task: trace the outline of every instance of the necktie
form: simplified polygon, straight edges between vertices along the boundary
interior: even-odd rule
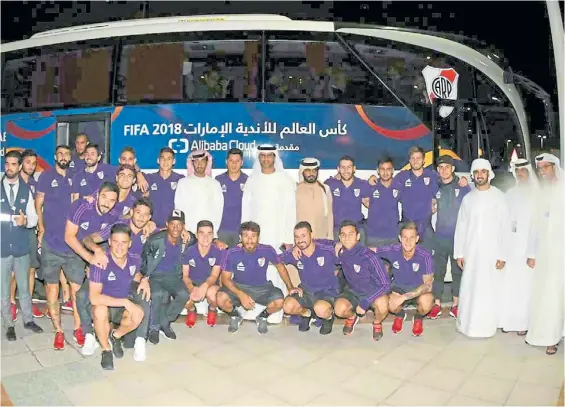
[[[15,196],[13,186],[14,188],[15,184],[9,184],[10,187],[9,200],[10,207],[13,207],[15,202]]]

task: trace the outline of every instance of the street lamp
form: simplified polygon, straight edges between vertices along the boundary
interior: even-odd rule
[[[546,135],[539,135],[537,136],[540,140],[541,145],[541,149],[543,149],[544,141],[547,137]]]

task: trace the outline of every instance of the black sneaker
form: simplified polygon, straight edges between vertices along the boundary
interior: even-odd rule
[[[301,317],[301,320],[298,329],[301,332],[306,332],[310,330],[310,324],[312,317],[310,316],[308,317]]]
[[[174,340],[177,338],[175,333],[169,324],[168,326],[162,328],[160,332],[168,339],[170,340]]]
[[[326,335],[331,333],[332,331],[334,320],[334,318],[333,315],[331,319],[322,319],[322,325],[320,328],[319,333],[322,335]]]
[[[6,336],[8,341],[16,341],[17,337],[16,338],[15,328],[13,327],[8,327],[6,331]]]
[[[155,330],[149,332],[148,337],[149,342],[150,342],[155,345],[159,343],[159,331]]]
[[[40,334],[38,333],[43,333],[43,329],[37,325],[34,321],[31,321],[24,324],[24,328],[32,331],[35,333]]]
[[[114,370],[113,357],[112,351],[110,350],[104,350],[106,351],[102,351],[101,361],[101,365],[104,370]]]
[[[110,334],[109,339],[111,343],[113,353],[116,357],[117,358],[122,358],[124,354],[124,352],[122,344],[122,338],[115,338],[113,334],[115,331],[114,329]]]

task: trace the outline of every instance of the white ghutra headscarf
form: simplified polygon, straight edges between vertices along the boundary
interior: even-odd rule
[[[548,162],[554,164],[555,168],[555,174],[557,179],[562,180],[563,178],[563,171],[560,164],[560,159],[554,155],[549,153],[544,153],[535,157],[536,167],[542,162]]]
[[[259,158],[260,154],[267,154],[271,153],[275,155],[275,162],[274,164],[276,172],[285,172],[284,167],[279,152],[275,146],[266,144],[258,145],[256,159],[254,163],[250,177],[251,178],[259,176],[261,173],[261,166]]]
[[[495,177],[495,175],[492,169],[492,167],[489,161],[485,159],[481,158],[480,158],[473,160],[471,167],[471,176],[473,176],[474,171],[479,170],[488,170],[489,174],[489,180],[488,178],[489,184]]]
[[[510,162],[510,168],[511,172],[515,179],[517,179],[516,174],[516,169],[521,168],[525,168],[528,170],[529,174],[528,182],[529,186],[534,188],[538,188],[539,182],[536,174],[528,160],[522,158],[518,158],[518,159]]]

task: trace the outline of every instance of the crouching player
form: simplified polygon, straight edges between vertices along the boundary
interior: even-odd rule
[[[303,292],[302,296],[295,293],[285,298],[283,306],[284,312],[289,315],[297,315],[302,317],[299,326],[299,331],[309,331],[311,319],[317,317],[323,321],[319,332],[323,335],[331,333],[334,320],[333,304],[335,299],[340,293],[336,267],[339,262],[335,254],[334,248],[313,241],[312,230],[310,223],[303,221],[297,224],[294,229],[294,242],[300,253],[299,258],[295,258],[295,251],[288,250],[279,256],[284,264],[292,264],[297,268],[301,282],[300,287]]]
[[[214,230],[212,222],[206,220],[198,221],[196,234],[197,240],[197,244],[191,246],[186,249],[183,255],[183,280],[190,294],[190,298],[186,305],[188,311],[185,323],[190,329],[196,325],[197,315],[195,304],[206,299],[209,305],[207,317],[207,325],[211,327],[215,326],[217,317],[217,310],[216,295],[219,289],[218,282],[220,275],[223,252],[212,243],[214,239]]]
[[[133,330],[139,330],[134,348],[134,360],[140,361],[145,359],[145,337],[147,330],[149,311],[150,290],[148,281],[140,275],[140,259],[129,254],[129,249],[131,245],[131,230],[128,225],[119,223],[113,226],[110,234],[107,266],[104,270],[95,266],[91,265],[89,275],[90,282],[89,293],[93,316],[95,333],[100,342],[102,349],[102,355],[101,364],[103,369],[113,370],[113,354],[118,358],[123,357],[122,337]],[[118,329],[111,329],[110,323],[118,325]]]
[[[417,244],[419,239],[416,223],[408,221],[402,224],[400,230],[400,244],[378,247],[374,249],[378,256],[385,259],[391,264],[392,278],[391,293],[389,297],[389,312],[395,315],[392,327],[393,333],[398,334],[402,329],[406,314],[403,306],[412,305],[417,306],[417,311],[414,316],[412,332],[413,336],[421,336],[423,332],[423,319],[431,310],[434,304],[434,297],[432,291],[434,272],[431,252]]]

